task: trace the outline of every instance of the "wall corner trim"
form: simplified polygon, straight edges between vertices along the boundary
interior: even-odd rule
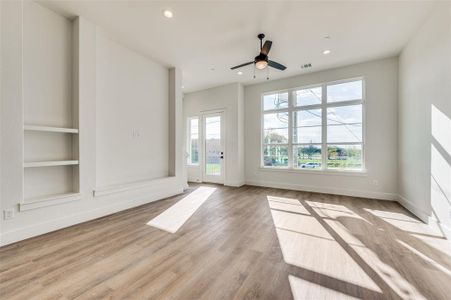
[[[423,222],[427,224],[431,221],[431,218],[429,214],[425,211],[414,204],[406,198],[399,194],[397,196],[397,201],[398,203],[409,211]]]

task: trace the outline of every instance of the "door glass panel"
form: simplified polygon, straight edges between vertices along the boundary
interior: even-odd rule
[[[205,117],[205,158],[206,156],[205,170],[207,175],[221,175],[221,138],[221,116],[213,116],[211,117]]]

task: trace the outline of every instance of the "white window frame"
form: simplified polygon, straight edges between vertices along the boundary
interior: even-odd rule
[[[292,133],[290,112],[292,100],[291,101],[292,95],[292,90],[287,89],[285,90],[281,90],[273,92],[269,92],[262,94],[260,104],[261,102],[261,131],[260,129],[261,136],[261,140],[260,138],[261,143],[260,147],[261,167],[265,168],[276,169],[280,169],[285,170],[291,168],[292,156],[290,149],[292,149],[291,140],[292,140],[291,131]],[[263,148],[266,144],[264,142],[264,115],[272,113],[283,113],[287,112],[289,121],[288,126],[288,144],[273,144],[273,146],[288,146],[288,167],[281,166],[277,167],[278,166],[264,166],[264,152]],[[286,92],[288,93],[288,107],[286,108],[268,110],[264,110],[264,96],[267,95],[277,94]]]
[[[187,160],[187,165],[190,166],[199,166],[200,164],[200,154],[201,156],[200,149],[200,124],[200,120],[199,116],[192,116],[187,118],[187,140],[186,138],[187,144],[187,151],[188,155]],[[193,119],[197,119],[198,123],[198,162],[196,163],[192,163],[192,155],[191,150],[192,152],[191,145],[191,120],[195,120]]]
[[[364,77],[349,78],[298,87],[262,93],[260,103],[261,107],[260,154],[260,168],[267,170],[281,170],[285,171],[315,173],[319,174],[328,173],[345,173],[366,174],[365,162],[366,118],[366,94],[365,81]],[[362,142],[327,143],[327,108],[348,106],[362,104]],[[288,145],[288,167],[280,166],[277,167],[264,165],[264,115],[271,113],[281,113],[288,112],[288,144],[280,144],[283,145]],[[293,120],[295,112],[305,110],[311,110],[313,109],[321,109],[322,122],[321,123],[321,143],[293,143]],[[327,145],[361,145],[362,149],[362,165],[361,169],[345,169],[327,168]],[[315,145],[321,146],[321,155],[322,157],[321,168],[315,169],[307,169],[295,168],[293,164],[294,146]],[[362,80],[362,99],[356,100],[347,100],[327,103],[327,86],[354,81]],[[304,89],[314,88],[315,87],[321,87],[322,91],[321,96],[321,103],[317,104],[301,106],[296,106],[296,91]],[[264,110],[264,96],[283,92],[288,92],[288,108],[267,110]]]

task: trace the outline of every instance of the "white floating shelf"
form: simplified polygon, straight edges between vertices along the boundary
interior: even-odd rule
[[[24,130],[27,131],[35,131],[48,132],[67,133],[77,133],[80,131],[77,129],[73,128],[53,127],[48,126],[30,125],[24,125]]]
[[[80,161],[76,160],[63,160],[61,161],[49,161],[29,162],[25,162],[24,164],[24,168],[39,167],[46,167],[57,166],[74,165],[78,165]]]
[[[81,193],[65,193],[63,194],[59,194],[40,197],[29,199],[26,198],[24,202],[19,204],[19,210],[22,211],[34,209],[47,206],[51,206],[66,203],[71,201],[80,200],[82,197]]]

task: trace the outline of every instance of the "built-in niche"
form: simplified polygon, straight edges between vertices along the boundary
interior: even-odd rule
[[[23,8],[23,34],[22,38],[23,74],[24,134],[24,198],[20,205],[21,210],[62,203],[66,201],[79,198],[79,158],[78,102],[74,92],[74,76],[77,62],[74,39],[74,25],[72,21],[32,1],[24,1]]]

